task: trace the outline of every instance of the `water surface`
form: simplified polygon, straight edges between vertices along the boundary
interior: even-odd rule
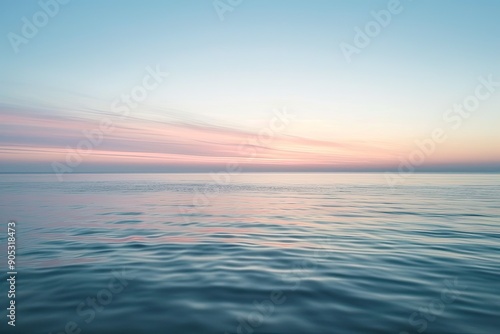
[[[0,175],[1,249],[5,250],[7,220],[16,218],[18,242],[17,325],[14,331],[6,325],[5,310],[0,328],[19,333],[58,333],[77,328],[83,333],[392,333],[496,333],[500,325],[500,180],[498,174],[421,174],[408,176],[403,184],[393,188],[387,185],[383,174],[242,174],[230,178],[198,174],[78,174],[65,176],[65,182],[58,182],[54,175],[5,175]]]

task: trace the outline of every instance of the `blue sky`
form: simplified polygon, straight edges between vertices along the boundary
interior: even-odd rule
[[[240,129],[258,129],[273,109],[285,106],[297,112],[300,121],[289,129],[291,135],[334,141],[378,141],[397,144],[395,156],[411,148],[412,142],[439,124],[445,110],[472,92],[478,83],[478,77],[492,74],[500,79],[500,19],[500,1],[450,1],[400,0],[402,12],[393,16],[390,23],[348,64],[339,46],[342,42],[353,43],[356,27],[363,27],[372,20],[371,12],[387,9],[388,1],[289,1],[244,0],[220,20],[212,1],[73,1],[59,6],[59,12],[15,53],[8,37],[9,33],[21,34],[22,17],[31,18],[41,7],[37,1],[2,1],[0,16],[0,34],[5,36],[0,44],[0,102],[4,111],[14,107],[56,117],[72,117],[80,109],[79,117],[98,120],[100,113],[82,115],[81,110],[98,110],[105,113],[115,98],[140,83],[148,66],[159,66],[170,74],[164,83],[154,91],[135,113],[155,120],[171,116],[172,110],[185,116],[186,123],[197,120]],[[475,145],[498,141],[497,128],[500,118],[498,111],[499,99],[497,94],[483,104],[479,113],[469,120],[450,149],[466,141]],[[60,147],[73,144],[60,139]]]

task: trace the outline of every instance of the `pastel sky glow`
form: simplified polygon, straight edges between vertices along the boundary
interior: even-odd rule
[[[400,0],[400,13],[392,14],[389,23],[348,61],[342,51],[341,42],[355,46],[356,26],[362,29],[374,19],[372,12],[387,10],[389,1],[273,0],[244,0],[220,18],[211,0],[131,1],[70,1],[63,5],[53,0],[41,0],[42,4],[57,4],[54,14],[31,38],[23,37],[23,17],[32,22],[35,14],[43,9],[38,1],[2,1],[0,8],[0,172],[53,172],[54,165],[65,166],[73,172],[193,172],[217,171],[235,165],[245,171],[396,171],[404,160],[420,159],[416,171],[500,171],[500,2],[495,0],[465,1]],[[13,47],[12,34],[25,38],[24,42]],[[440,141],[432,139],[436,130]]]

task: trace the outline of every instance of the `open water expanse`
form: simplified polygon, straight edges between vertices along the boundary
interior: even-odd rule
[[[496,334],[500,326],[500,174],[409,174],[399,186],[389,187],[383,174],[333,174],[246,174],[212,177],[208,174],[76,174],[64,176],[64,183],[51,174],[0,174],[0,198],[2,277],[7,277],[7,224],[10,219],[16,220],[16,327],[7,326],[8,286],[4,278],[0,291],[2,312],[0,333],[114,333],[118,334],[165,333],[337,333],[411,333]]]

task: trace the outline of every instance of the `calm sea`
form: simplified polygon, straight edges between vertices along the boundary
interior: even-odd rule
[[[242,174],[229,178],[204,174],[77,174],[65,176],[65,182],[58,182],[54,175],[0,175],[0,198],[2,277],[7,277],[7,222],[16,219],[16,328],[7,325],[8,285],[3,278],[0,291],[2,312],[0,333],[194,333],[436,333],[499,334],[500,321],[500,179],[498,174],[420,174],[407,176],[404,183],[392,188],[387,185],[383,174],[333,174]]]

